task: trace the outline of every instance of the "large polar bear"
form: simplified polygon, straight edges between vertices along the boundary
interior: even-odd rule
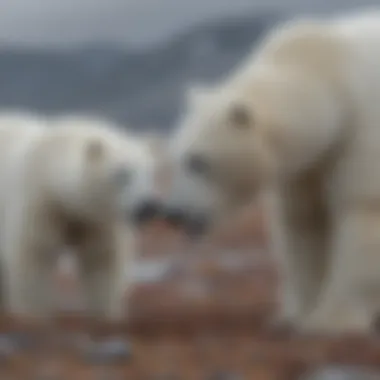
[[[261,189],[269,211],[271,242],[279,262],[283,281],[279,319],[290,321],[302,331],[328,332],[351,331],[368,331],[380,305],[380,151],[380,12],[319,19],[315,18],[294,20],[274,29],[239,67],[219,84],[195,88],[189,94],[188,107],[172,140],[171,153],[172,189],[163,200],[171,214],[182,214],[211,224],[245,206]]]
[[[140,171],[149,160],[149,155],[145,145],[139,140],[123,132],[104,120],[78,115],[50,118],[38,117],[27,113],[5,112],[0,117],[0,262],[2,285],[2,305],[9,312],[32,317],[48,317],[54,312],[56,295],[52,280],[57,253],[65,246],[71,246],[77,255],[87,310],[90,315],[112,319],[122,317],[126,289],[131,279],[126,272],[131,265],[134,254],[134,235],[130,215],[129,200],[133,198]]]

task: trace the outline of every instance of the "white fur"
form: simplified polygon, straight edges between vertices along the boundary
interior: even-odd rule
[[[57,118],[39,118],[26,114],[0,115],[0,177],[1,181],[0,198],[0,254],[3,285],[4,306],[8,312],[35,317],[49,317],[54,310],[56,296],[52,280],[57,254],[66,246],[71,244],[77,254],[87,310],[90,315],[109,318],[121,318],[125,305],[123,301],[131,276],[125,276],[126,267],[130,269],[134,254],[134,237],[132,229],[127,220],[130,199],[140,165],[144,165],[146,150],[139,140],[119,131],[108,122],[82,116],[69,116]],[[129,181],[118,183],[120,169],[130,173]],[[80,228],[74,240],[69,228],[74,225]]]
[[[380,160],[380,12],[332,18],[295,20],[273,30],[240,66],[223,81],[215,86],[199,87],[189,93],[188,108],[172,141],[172,157],[178,174],[167,202],[190,212],[202,213],[216,220],[236,211],[263,189],[270,214],[273,249],[279,261],[283,282],[280,295],[281,305],[279,319],[289,319],[300,328],[316,331],[368,331],[380,304],[380,178],[378,164]],[[212,170],[205,178],[191,174],[185,167],[186,158],[195,153],[200,154],[210,163]],[[231,117],[236,107],[242,107],[249,116],[246,125],[238,127]]]

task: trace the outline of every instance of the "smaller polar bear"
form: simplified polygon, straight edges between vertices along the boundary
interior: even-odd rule
[[[87,310],[90,315],[107,318],[121,318],[124,310],[123,299],[131,279],[125,272],[131,267],[134,254],[134,236],[129,201],[133,198],[140,171],[149,160],[149,155],[145,145],[139,140],[123,132],[105,121],[78,115],[55,118],[46,118],[9,112],[0,116],[0,260],[2,287],[2,303],[7,312],[34,317],[46,317],[51,315],[56,305],[52,276],[58,253],[66,246],[71,246],[77,255]]]
[[[380,306],[380,178],[378,164],[380,157],[380,13],[372,12],[320,19],[293,20],[273,30],[235,71],[217,85],[196,88],[189,93],[188,107],[171,142],[171,184],[165,196],[156,197],[157,210],[163,207],[209,225],[236,212],[262,193],[268,208],[271,243],[279,264],[283,285],[280,290],[279,320],[290,322],[300,330],[317,332],[368,331]]]

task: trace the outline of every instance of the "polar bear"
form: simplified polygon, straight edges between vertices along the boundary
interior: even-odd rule
[[[55,294],[52,279],[57,254],[66,246],[71,247],[77,255],[81,280],[84,292],[86,311],[92,316],[110,319],[121,318],[124,311],[126,291],[131,281],[130,270],[134,258],[135,242],[133,227],[130,221],[129,200],[132,196],[140,168],[144,168],[149,156],[145,146],[140,140],[115,127],[107,121],[81,115],[73,115],[45,118],[17,112],[0,114],[0,263],[3,289],[2,296],[3,306],[8,312],[23,316],[44,318],[53,315]]]
[[[380,11],[317,18],[291,20],[273,29],[238,67],[217,84],[195,86],[188,94],[187,107],[170,142],[171,183],[167,192],[156,201],[157,210],[161,207],[208,226],[237,212],[255,197],[262,197],[268,210],[270,237],[273,251],[278,260],[283,285],[280,287],[278,321],[289,321],[300,331],[328,333],[369,331],[380,304],[380,178],[377,163],[380,159]]]

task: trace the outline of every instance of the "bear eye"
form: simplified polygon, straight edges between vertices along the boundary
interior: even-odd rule
[[[198,154],[193,154],[186,159],[185,165],[188,171],[192,173],[197,175],[206,176],[210,174],[210,170],[211,168],[209,163],[207,159],[204,157]]]
[[[235,127],[243,129],[244,128],[248,128],[251,123],[251,116],[249,110],[243,105],[234,105],[231,110],[229,116],[231,124]]]

